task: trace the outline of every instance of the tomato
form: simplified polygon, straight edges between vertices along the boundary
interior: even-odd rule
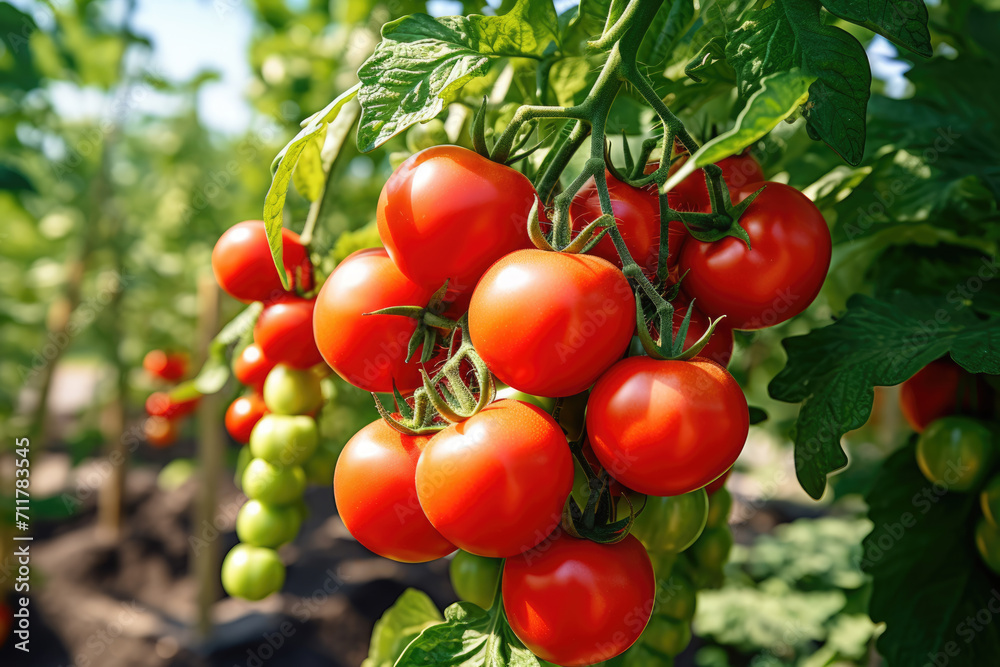
[[[258,391],[262,391],[265,380],[267,376],[277,363],[265,357],[259,345],[252,343],[243,348],[240,353],[233,361],[233,372],[239,382]]]
[[[219,286],[232,296],[242,301],[268,301],[285,294],[268,245],[264,221],[254,220],[238,223],[222,234],[212,251],[212,268]],[[312,288],[312,268],[306,250],[297,234],[283,227],[282,231],[284,267],[291,286],[307,291]]]
[[[307,480],[310,485],[327,486],[332,484],[335,466],[340,453],[339,449],[331,448],[328,443],[321,443],[315,452],[303,465]]]
[[[146,399],[145,406],[147,414],[154,417],[162,417],[171,420],[175,420],[190,414],[196,409],[200,401],[200,396],[176,401],[168,392],[154,392]]]
[[[692,309],[689,301],[682,294],[674,303],[675,312],[673,320],[673,331],[676,336],[687,312],[691,308],[691,316],[684,342],[685,349],[698,341],[707,330],[710,324],[710,319],[697,309],[697,305]],[[725,368],[731,359],[733,351],[733,340],[732,331],[724,321],[718,323],[705,347],[699,352],[697,356],[714,361]]]
[[[267,412],[264,400],[259,394],[253,393],[238,398],[231,403],[225,414],[225,426],[231,437],[243,445],[249,442],[251,433],[254,427]]]
[[[536,549],[505,561],[502,582],[504,608],[514,634],[538,657],[566,667],[588,665],[610,659],[622,653],[638,639],[649,620],[654,603],[655,581],[649,557],[638,540],[630,535],[620,542],[607,545],[560,535]]]
[[[503,561],[499,559],[483,557],[459,550],[452,559],[449,569],[451,582],[457,596],[461,599],[475,604],[484,609],[489,609],[492,604],[501,570]]]
[[[432,526],[419,505],[415,479],[415,472],[421,452],[427,445],[429,436],[408,436],[398,432],[381,419],[361,429],[346,445],[337,463],[334,475],[334,494],[338,512],[348,530],[362,545],[381,556],[402,562],[426,562],[445,556],[457,548]]]
[[[237,513],[236,532],[241,542],[260,547],[275,548],[292,540],[298,532],[302,519],[299,509],[294,505],[268,505],[256,500],[249,500]]]
[[[707,528],[691,548],[690,554],[700,569],[710,572],[720,572],[728,560],[733,544],[733,536],[728,526]]]
[[[980,504],[985,518],[994,526],[1000,528],[1000,475],[994,475],[987,483],[981,493],[980,498]]]
[[[310,371],[292,368],[279,363],[268,375],[263,387],[263,399],[268,409],[275,414],[298,415],[313,413],[321,407],[323,399],[320,377]]]
[[[743,448],[749,429],[749,414],[746,400],[738,384],[724,369],[712,362],[696,358],[690,361],[661,361],[646,357],[632,357],[615,364],[596,384],[588,400],[587,427],[592,447],[601,463],[615,479],[633,490],[655,496],[680,495],[703,487],[731,467]]]
[[[146,440],[151,446],[161,448],[166,447],[172,444],[177,440],[178,434],[178,425],[176,420],[158,416],[151,416],[146,419],[143,424],[143,429]]]
[[[676,210],[698,212],[707,212],[711,210],[711,203],[703,169],[698,169],[686,178],[668,193],[669,204]],[[749,184],[764,182],[764,174],[758,162],[747,151],[741,154],[727,157],[716,163],[722,170],[724,182],[732,193]],[[673,173],[681,167],[687,158],[683,157],[671,166],[670,173]]]
[[[183,378],[187,371],[188,359],[187,355],[179,353],[168,353],[162,350],[152,350],[144,356],[143,363],[144,369],[152,376],[168,382],[176,382]]]
[[[13,615],[9,606],[4,602],[0,601],[0,648],[4,645],[10,634],[13,627]]]
[[[241,486],[243,491],[248,497],[270,505],[278,505],[290,503],[297,500],[303,495],[306,483],[304,472],[301,467],[282,467],[276,466],[263,459],[253,457],[247,465],[243,473]]]
[[[684,621],[689,621],[693,618],[696,608],[697,597],[695,585],[683,574],[671,574],[668,578],[659,580],[657,592],[655,613],[659,616],[663,616]]]
[[[709,507],[708,495],[703,488],[681,495],[664,497],[648,496],[644,507],[634,522],[631,532],[641,541],[646,549],[651,552],[681,552],[692,545],[705,528]]]
[[[727,316],[726,324],[733,329],[758,329],[778,324],[800,313],[815,299],[824,281],[830,263],[832,247],[830,232],[820,211],[807,197],[792,187],[778,183],[752,183],[733,193],[734,202],[741,201],[761,187],[766,186],[744,213],[739,222],[750,238],[752,249],[748,250],[744,241],[730,236],[710,244],[690,238],[682,247],[678,265],[681,273],[688,272],[681,287],[689,297],[696,299],[696,307],[710,317]]]
[[[656,615],[651,618],[646,632],[643,639],[644,645],[668,656],[674,657],[680,654],[687,647],[691,640],[691,630],[689,621],[674,619],[669,617]]]
[[[278,555],[274,550],[245,544],[237,544],[227,555],[222,563],[221,576],[223,586],[228,595],[254,601],[260,600],[280,590],[284,583],[285,575],[285,568]]]
[[[506,256],[488,270],[474,292],[469,312],[470,335],[477,351],[490,370],[505,384],[530,394],[555,397],[569,396],[585,390],[627,350],[635,327],[635,304],[631,289],[623,274],[606,260],[587,255],[572,255],[533,249],[519,251]]]
[[[989,416],[993,403],[993,390],[981,376],[971,374],[948,357],[943,357],[930,363],[902,384],[900,388],[900,406],[906,420],[915,431],[920,432],[929,424],[939,418],[954,414],[963,414],[971,416]]]
[[[315,299],[304,299],[291,294],[277,299],[265,307],[256,324],[253,332],[254,342],[258,344],[266,357],[278,363],[286,364],[298,369],[307,369],[323,361],[313,336],[313,326]]]
[[[729,477],[732,471],[732,467],[707,486],[705,488],[710,498],[721,489],[725,488],[725,484]]]
[[[931,423],[918,438],[916,452],[917,462],[924,475],[930,482],[944,486],[948,490],[961,492],[975,490],[990,472],[997,458],[997,452],[993,441],[996,430],[992,425],[966,417],[952,416],[939,419]]]
[[[514,399],[534,405],[551,414],[555,406],[556,400],[552,398],[537,396],[516,390],[511,387],[504,387],[497,390],[496,395],[496,400],[507,399]]]
[[[721,488],[715,493],[710,495],[708,499],[708,513],[706,521],[706,525],[710,528],[714,527],[727,526],[730,512],[732,507],[732,496],[725,488]]]
[[[559,524],[564,504],[570,492],[574,474],[573,461],[565,436],[553,418],[535,406],[512,400],[503,400],[491,404],[471,418],[440,431],[426,445],[416,469],[416,487],[420,505],[435,528],[459,548],[481,556],[496,557],[513,556],[533,547],[546,538]]]
[[[410,362],[405,362],[408,342],[416,328],[416,321],[408,317],[389,315],[366,315],[372,312],[394,306],[427,306],[434,290],[418,285],[400,273],[383,248],[357,251],[342,261],[328,278],[318,296],[314,328],[315,338],[325,360],[344,380],[366,391],[392,392],[393,381],[401,392],[411,391],[422,385],[418,351]]]
[[[991,571],[996,574],[1000,574],[1000,531],[985,519],[980,519],[976,525],[975,538],[976,547],[983,561]]]
[[[318,435],[316,423],[312,417],[303,415],[291,415],[269,414],[262,417],[254,428],[250,437],[249,446],[252,455],[276,465],[284,467],[300,465],[310,458],[318,445]]]
[[[404,276],[433,293],[449,280],[449,293],[453,299],[467,298],[484,272],[500,257],[518,249],[532,247],[527,231],[528,214],[537,196],[529,180],[517,171],[458,146],[435,146],[411,156],[390,176],[382,190],[377,207],[378,232],[389,256]]]

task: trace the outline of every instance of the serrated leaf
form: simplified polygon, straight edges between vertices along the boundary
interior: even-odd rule
[[[865,112],[870,93],[871,73],[866,54],[860,43],[843,29],[823,24],[817,0],[775,0],[770,4],[749,14],[741,25],[727,35],[726,57],[737,73],[740,96],[745,99],[760,87],[762,79],[768,75],[797,67],[817,79],[809,88],[809,102],[804,112],[811,136],[821,138],[852,165],[858,164],[863,156],[865,141]]]
[[[899,450],[886,460],[865,499],[874,528],[863,542],[864,554],[862,569],[873,576],[873,587],[868,610],[873,621],[886,623],[886,628],[876,644],[888,665],[930,665],[934,656],[942,656],[932,664],[993,665],[1000,652],[1000,627],[994,622],[977,621],[983,611],[996,608],[996,579],[984,568],[974,545],[974,525],[980,515],[976,494],[950,493],[938,494],[934,486],[924,478],[915,462],[915,448],[912,444]]]
[[[839,442],[844,433],[862,426],[870,416],[875,386],[892,386],[904,381],[929,362],[950,352],[954,360],[973,373],[1000,374],[1000,321],[979,319],[970,308],[947,301],[945,297],[918,297],[898,291],[885,301],[858,294],[849,299],[846,314],[834,324],[782,341],[788,358],[785,368],[771,381],[768,390],[773,398],[787,402],[803,402],[795,427],[795,464],[797,477],[804,490],[814,498],[821,498],[828,474],[845,466],[848,460]]]
[[[407,16],[382,26],[382,39],[372,56],[360,67],[358,74],[362,84],[358,96],[362,106],[362,115],[358,133],[358,147],[365,152],[372,150],[411,125],[435,118],[467,82],[486,73],[491,62],[501,57],[524,57],[541,58],[558,38],[558,18],[551,0],[518,0],[510,12],[502,16],[432,17],[421,13]]]
[[[444,619],[431,599],[425,593],[412,588],[406,590],[375,624],[371,639],[369,655],[362,663],[362,667],[392,667],[408,644],[429,626],[440,622]]]
[[[925,57],[931,57],[932,50],[928,28],[928,12],[923,0],[822,0],[823,6],[834,15],[838,17],[869,29],[885,37],[894,43]]]
[[[322,142],[317,137],[306,143],[293,171],[292,179],[296,189],[304,198],[311,202],[315,202],[322,194],[325,181],[325,175],[321,158]]]

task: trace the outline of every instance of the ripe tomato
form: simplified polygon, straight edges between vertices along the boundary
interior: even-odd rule
[[[149,445],[159,448],[167,447],[172,444],[177,440],[178,432],[178,425],[176,420],[158,416],[149,416],[143,424],[144,435]]]
[[[743,448],[749,429],[747,402],[738,384],[724,369],[712,362],[696,358],[691,361],[661,361],[645,357],[632,357],[615,364],[597,383],[590,395],[587,411],[587,430],[594,451],[601,463],[615,479],[633,490],[656,496],[680,495],[703,487],[731,467]]]
[[[262,418],[254,428],[249,443],[251,453],[254,457],[263,459],[275,465],[284,467],[301,465],[312,456],[318,444],[318,435],[316,423],[312,417],[304,415],[292,415],[268,414]]]
[[[979,376],[971,374],[948,357],[943,357],[930,363],[902,384],[900,390],[900,406],[906,420],[915,431],[920,432],[929,424],[939,418],[954,414],[964,414],[972,416],[989,416],[993,403],[993,389]]]
[[[233,439],[242,444],[249,443],[250,435],[254,427],[268,411],[261,396],[257,392],[238,398],[231,403],[225,414],[225,427]]]
[[[302,517],[298,508],[293,505],[268,505],[256,500],[250,500],[242,506],[237,515],[236,526],[237,535],[241,542],[260,547],[276,548],[294,539],[300,527]]]
[[[703,169],[698,169],[686,178],[672,190],[668,194],[669,203],[674,210],[697,212],[707,212],[711,210],[711,203]],[[715,163],[722,169],[724,182],[732,193],[751,183],[759,183],[764,181],[764,174],[758,162],[747,151],[739,155],[730,156]],[[671,166],[670,173],[673,173],[681,167],[687,158],[683,157]]]
[[[988,481],[980,495],[980,505],[986,519],[994,526],[1000,528],[1000,474],[993,477]]]
[[[452,559],[449,569],[451,583],[456,594],[461,599],[473,603],[484,609],[490,609],[497,588],[497,584],[503,562],[499,559],[483,557],[459,550]]]
[[[268,375],[263,388],[263,399],[268,409],[273,413],[285,415],[303,415],[313,413],[321,407],[323,400],[321,380],[316,374],[308,370],[299,370],[279,363]]]
[[[527,217],[537,195],[528,178],[516,171],[458,146],[436,146],[412,155],[389,178],[382,190],[377,209],[378,232],[388,254],[404,276],[433,293],[449,280],[449,293],[454,298],[467,298],[484,272],[500,257],[517,249],[532,247],[527,231]]]
[[[767,186],[745,212],[739,222],[751,239],[751,250],[739,239],[729,236],[711,244],[690,239],[682,247],[678,265],[681,272],[689,272],[681,284],[687,296],[697,299],[696,307],[710,317],[727,316],[726,324],[734,329],[758,329],[778,324],[800,313],[814,300],[822,285],[830,264],[832,244],[828,227],[818,208],[802,193],[784,183],[752,183],[732,193],[734,202],[741,201],[761,187]]]
[[[420,505],[435,528],[458,547],[477,555],[499,558],[513,556],[533,547],[546,538],[559,524],[564,504],[570,492],[574,474],[572,457],[563,432],[553,418],[535,406],[512,400],[503,400],[491,404],[471,418],[440,431],[427,444],[416,468],[416,487]]]
[[[260,600],[280,590],[284,583],[285,575],[285,568],[278,555],[273,549],[259,547],[247,544],[237,544],[227,555],[222,563],[221,576],[223,587],[229,595],[253,601]]]
[[[677,553],[689,548],[697,539],[705,528],[709,509],[708,495],[703,488],[691,492],[674,496],[648,496],[645,505],[635,521],[631,531],[650,553],[672,552]]]
[[[287,293],[282,285],[269,249],[264,222],[259,220],[240,222],[223,233],[213,249],[212,258],[213,271],[220,287],[232,296],[242,301],[267,301]],[[312,268],[305,248],[302,244],[298,234],[283,228],[283,263],[291,286],[307,291],[312,288]]]
[[[586,389],[626,351],[635,328],[635,305],[631,289],[621,271],[603,259],[587,255],[571,255],[532,249],[511,253],[492,266],[482,278],[473,295],[469,313],[470,334],[476,349],[491,371],[504,383],[526,393],[554,397],[570,396]]]
[[[655,589],[654,573],[649,557],[638,540],[630,535],[616,544],[605,545],[561,535],[533,550],[505,561],[501,586],[505,611],[514,633],[538,657],[565,667],[588,665],[610,659],[624,652],[638,639],[649,620],[654,603]]]
[[[733,351],[733,340],[732,331],[724,320],[718,323],[709,341],[697,356],[714,361],[725,368],[731,359]],[[708,329],[711,320],[699,310],[696,305],[692,310],[687,332],[684,342],[685,349],[697,342]],[[689,301],[682,293],[674,303],[675,313],[673,321],[673,329],[675,336],[679,330],[682,321],[687,312],[691,307]]]
[[[147,399],[145,403],[145,408],[148,415],[155,417],[162,417],[171,420],[175,420],[190,414],[196,409],[200,401],[200,396],[181,400],[176,400],[165,392],[154,392]]]
[[[418,351],[410,362],[405,361],[408,342],[416,328],[416,322],[408,317],[389,315],[365,315],[377,310],[394,306],[426,306],[434,291],[418,285],[399,272],[383,248],[359,250],[340,263],[326,281],[317,298],[317,308],[314,325],[315,338],[325,360],[343,379],[366,391],[392,392],[393,381],[401,392],[411,391],[422,385]]]
[[[176,382],[183,378],[187,370],[188,359],[187,355],[180,353],[168,353],[162,350],[152,350],[145,355],[143,362],[144,369],[152,376],[168,382]]]
[[[273,465],[264,459],[254,458],[249,461],[243,472],[241,483],[242,490],[248,498],[255,499],[270,505],[279,505],[291,503],[301,498],[304,492],[306,483],[305,474],[302,468],[298,466],[290,467],[282,467]]]
[[[260,347],[255,343],[251,343],[242,349],[240,353],[233,361],[233,371],[235,376],[240,383],[257,391],[262,391],[265,380],[268,374],[277,363],[265,357]]]
[[[433,527],[419,505],[415,481],[415,470],[422,451],[430,438],[426,436],[408,436],[400,433],[380,419],[361,429],[346,445],[338,460],[334,474],[334,494],[338,512],[348,530],[362,545],[381,556],[402,562],[425,562],[437,559],[455,551],[456,547]]]
[[[254,328],[253,337],[266,358],[300,369],[307,369],[323,361],[313,335],[313,326],[315,299],[305,299],[292,295],[287,295],[277,299],[265,307]]]
[[[1000,574],[1000,531],[986,520],[981,518],[976,525],[975,538],[976,547],[983,561],[991,571],[996,574]]]
[[[948,490],[961,492],[975,490],[990,472],[997,457],[996,447],[993,442],[996,430],[991,424],[960,416],[950,416],[933,421],[921,434],[917,442],[916,455],[918,464],[925,477],[932,483],[943,485]]]

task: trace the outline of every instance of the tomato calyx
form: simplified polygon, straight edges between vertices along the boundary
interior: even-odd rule
[[[611,492],[612,480],[606,470],[602,469],[596,473],[584,454],[581,440],[570,442],[571,452],[587,476],[589,487],[589,494],[585,507],[581,508],[575,498],[571,494],[564,510],[562,526],[570,535],[603,544],[613,544],[624,540],[633,524],[637,514],[628,496],[624,493],[620,499],[627,503],[629,510],[628,516],[617,520],[617,504]]]
[[[432,296],[426,306],[393,306],[363,314],[367,316],[376,315],[391,315],[409,317],[417,321],[417,326],[408,342],[406,363],[412,359],[418,348],[422,350],[420,361],[425,364],[431,360],[442,333],[452,332],[459,326],[459,322],[444,317],[440,314],[446,311],[447,305],[445,301],[449,281],[446,280],[442,286]]]

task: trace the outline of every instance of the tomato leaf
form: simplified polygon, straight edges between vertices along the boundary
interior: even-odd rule
[[[424,593],[415,589],[407,589],[374,625],[368,657],[362,662],[362,667],[392,667],[408,644],[414,640],[425,628],[443,621],[442,615],[429,597]]]
[[[315,202],[322,194],[325,178],[321,155],[323,141],[319,135],[312,140],[306,143],[292,173],[292,180],[297,191],[305,198],[311,202]]]
[[[430,664],[439,667],[539,667],[539,661],[521,642],[514,634],[506,620],[501,605],[496,605],[488,612],[469,602],[458,602],[448,607],[445,612],[445,622],[427,628],[404,650],[394,667],[422,667]]]
[[[928,28],[928,12],[923,0],[822,0],[823,6],[835,16],[869,29],[885,37],[894,43],[925,57],[931,57],[932,50]]]
[[[889,665],[957,664],[970,665],[990,665],[1000,653],[1000,627],[995,623],[996,581],[981,562],[974,544],[974,525],[979,516],[977,494],[941,493],[923,477],[915,462],[915,447],[911,444],[894,453],[884,464],[866,498],[874,528],[863,542],[864,556],[860,566],[874,578],[869,610],[872,620],[886,623],[886,629],[876,644]],[[991,620],[983,623],[982,616],[988,611]]]
[[[251,304],[225,325],[212,341],[209,347],[208,356],[198,375],[190,381],[191,387],[201,394],[213,394],[220,391],[230,377],[231,369],[226,357],[226,351],[228,347],[248,335],[252,330],[263,309],[262,303],[256,302]],[[181,383],[174,391],[182,388],[188,383]]]
[[[809,87],[809,101],[804,113],[811,136],[822,139],[852,165],[858,164],[863,156],[865,141],[865,118],[867,102],[870,94],[871,74],[865,50],[857,40],[843,29],[823,24],[817,0],[775,0],[771,4],[749,14],[743,23],[727,35],[726,57],[737,73],[739,94],[743,98],[749,98],[762,84],[762,79],[768,75],[798,67],[817,80]]]
[[[660,66],[673,51],[680,39],[691,26],[695,19],[695,9],[693,0],[668,0],[661,5],[657,12],[640,45],[637,57],[639,62],[652,66]]]
[[[948,300],[945,296],[918,297],[906,292],[896,292],[884,301],[858,294],[849,299],[847,312],[835,324],[782,341],[788,358],[785,368],[770,382],[769,393],[773,398],[787,402],[803,402],[795,427],[795,466],[798,479],[804,490],[814,498],[821,498],[826,485],[826,475],[847,465],[847,457],[840,445],[840,437],[848,431],[861,427],[870,416],[875,386],[892,386],[904,381],[929,362],[950,352],[955,361],[973,373],[1000,374],[1000,320],[981,320],[971,308],[960,301]]]
[[[364,152],[372,150],[411,125],[434,118],[468,81],[486,74],[492,61],[505,57],[541,58],[558,40],[558,18],[551,0],[518,0],[510,12],[502,16],[479,16],[433,18],[424,14],[411,15],[383,25],[382,40],[358,71],[361,84],[358,96],[363,109],[357,138],[359,147]]]

